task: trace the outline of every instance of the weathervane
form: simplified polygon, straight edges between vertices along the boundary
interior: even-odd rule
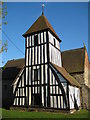
[[[44,13],[44,6],[46,5],[42,4],[42,16]]]

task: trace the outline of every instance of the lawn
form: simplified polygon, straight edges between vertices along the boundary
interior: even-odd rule
[[[20,119],[25,118],[23,119],[28,118],[55,118],[53,119],[58,118],[88,118],[88,111],[87,110],[83,110],[77,111],[72,114],[59,113],[51,112],[34,112],[36,111],[32,112],[19,111],[13,110],[8,110],[2,109],[2,115],[3,119],[10,118],[22,118]]]

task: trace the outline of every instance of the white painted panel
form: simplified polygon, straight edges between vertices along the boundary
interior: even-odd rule
[[[36,54],[35,58],[35,62],[37,65],[37,45],[36,47],[36,52],[35,50]]]
[[[60,108],[60,96],[58,96],[58,108]]]
[[[31,65],[31,48],[29,48],[29,65]]]
[[[50,85],[52,85],[52,78],[51,69],[49,69],[50,75]]]
[[[22,86],[24,86],[24,73],[22,76]]]
[[[34,46],[34,35],[32,35],[32,46]]]
[[[46,42],[46,32],[44,32],[44,42]]]
[[[37,93],[37,87],[35,87],[35,93]],[[37,83],[36,82],[36,84],[37,84]]]
[[[33,86],[34,84],[34,70],[32,70],[32,76]]]
[[[42,86],[42,106],[44,106],[44,88]]]
[[[29,105],[31,105],[31,87],[29,87]]]
[[[44,84],[43,77],[43,64],[41,67],[42,74],[41,77],[41,83]]]
[[[53,99],[51,95],[50,98],[50,107],[53,107]]]
[[[29,67],[29,85],[31,85],[31,67]]]
[[[47,65],[45,65],[45,80],[46,78],[45,82],[47,83],[47,78],[48,80],[47,75]]]
[[[21,86],[21,81],[20,79],[19,86],[20,88]]]
[[[69,99],[70,109],[74,109],[74,97],[75,91],[74,87],[69,85]]]
[[[38,61],[39,63],[37,64],[40,64],[40,46],[37,47],[39,48],[38,55]]]
[[[57,79],[56,81],[56,85],[58,85]]]
[[[17,104],[15,104],[16,100],[15,98],[14,101],[13,105],[15,105]]]
[[[67,94],[67,83],[61,83],[63,87],[66,94]]]
[[[32,49],[32,65],[34,65],[34,46]]]
[[[31,46],[31,36],[29,36],[29,46]]]
[[[52,86],[50,86],[50,94],[52,94]]]
[[[42,64],[44,60],[43,59],[44,59],[43,52],[43,44],[41,47],[42,53]]]
[[[28,50],[27,48],[26,57],[26,65],[28,65]]]
[[[58,86],[56,86],[56,94],[58,94]]]
[[[80,89],[75,87],[75,98],[77,102],[78,107],[80,107]]]
[[[54,39],[53,41],[54,37],[50,32],[48,32],[49,38],[49,42],[51,42],[54,46]]]
[[[41,43],[43,43],[43,33],[41,33]]]
[[[16,86],[17,85],[13,85],[13,95],[14,93]]]
[[[47,61],[47,45],[45,43],[45,64]]]
[[[28,46],[28,36],[27,38],[27,48]]]
[[[61,59],[61,52],[56,49],[55,47],[50,44],[49,45],[49,50],[50,62],[51,62],[61,67],[62,66]]]
[[[23,87],[23,96],[25,96],[24,89]]]
[[[61,95],[61,108],[63,108],[63,97]]]
[[[28,88],[26,86],[26,96],[28,96]]]
[[[38,35],[38,42],[40,45],[40,32]]]
[[[54,108],[57,108],[56,97],[55,95],[54,98]]]
[[[38,80],[40,80],[40,68],[38,68]]]
[[[34,88],[33,86],[33,95],[35,93]],[[36,89],[35,88],[35,90],[36,90]]]
[[[26,68],[26,86],[28,83],[28,68]]]
[[[48,98],[47,89],[47,85],[46,88],[46,108],[47,106],[47,96]]]

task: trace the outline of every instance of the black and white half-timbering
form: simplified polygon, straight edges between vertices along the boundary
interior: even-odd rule
[[[50,108],[65,109],[74,109],[74,108],[78,109],[80,106],[80,86],[73,77],[69,75],[66,70],[62,67],[61,53],[60,48],[60,43],[61,41],[48,21],[44,15],[43,13],[23,36],[25,37],[26,48],[25,49],[25,65],[16,78],[16,79],[13,83],[13,89],[14,99],[13,106],[35,107],[39,106],[40,107]]]

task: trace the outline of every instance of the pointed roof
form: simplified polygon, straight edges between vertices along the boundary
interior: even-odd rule
[[[47,19],[44,15],[43,13],[32,25],[23,35],[24,37],[33,33],[37,32],[48,29],[54,34],[56,38],[60,40],[61,43],[61,41],[54,30],[51,25]]]

